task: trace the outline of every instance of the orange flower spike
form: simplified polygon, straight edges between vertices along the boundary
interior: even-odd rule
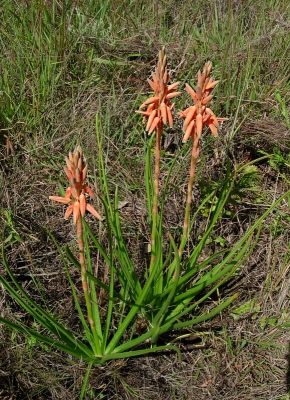
[[[162,129],[164,124],[168,124],[171,128],[173,124],[172,113],[171,115],[172,105],[170,100],[180,94],[180,92],[175,92],[180,82],[178,82],[168,85],[170,78],[170,73],[167,69],[167,58],[164,47],[158,54],[158,61],[155,70],[152,74],[152,81],[149,79],[147,80],[154,93],[153,97],[148,98],[139,108],[146,108],[146,111],[136,111],[139,113],[144,115],[144,121],[147,121],[146,130],[150,133],[157,129]]]
[[[198,80],[195,92],[187,83],[185,86],[185,90],[189,93],[193,100],[196,111],[194,114],[192,111],[192,106],[187,108],[187,109],[178,113],[179,118],[184,118],[183,132],[185,132],[184,141],[186,141],[190,135],[188,128],[192,120],[195,120],[195,124],[197,139],[198,141],[205,125],[208,125],[213,135],[217,137],[219,122],[227,119],[221,118],[217,118],[208,106],[213,97],[211,93],[217,84],[219,82],[210,77],[210,73],[212,68],[212,64],[209,60],[204,66],[202,73],[198,70]]]
[[[188,84],[185,85],[185,89],[193,99],[194,105],[178,113],[179,117],[184,119],[183,131],[185,132],[183,139],[184,144],[191,136],[192,142],[192,146],[190,170],[189,177],[187,195],[187,199],[181,243],[178,250],[179,257],[181,256],[187,242],[189,231],[188,227],[190,218],[190,212],[192,200],[192,195],[197,162],[200,151],[200,139],[204,126],[207,124],[215,137],[218,133],[218,123],[221,119],[215,117],[212,111],[206,106],[214,97],[210,94],[218,82],[213,80],[210,76],[212,66],[212,62],[207,62],[204,67],[202,73],[198,70],[198,78],[195,92]]]
[[[69,152],[69,157],[66,157],[66,161],[65,172],[69,181],[69,186],[66,190],[65,197],[51,196],[49,197],[50,199],[64,204],[68,204],[68,207],[65,213],[65,219],[69,218],[72,213],[73,215],[73,220],[76,225],[80,217],[85,215],[86,210],[93,214],[96,217],[101,220],[102,219],[95,209],[91,206],[87,204],[86,200],[85,193],[89,194],[90,197],[95,197],[94,193],[88,186],[84,184],[87,172],[87,167],[85,162],[83,158],[83,152],[80,146],[77,146],[73,153]]]
[[[173,122],[172,113],[173,105],[170,100],[181,93],[177,92],[178,82],[169,85],[170,73],[167,69],[167,59],[164,46],[158,55],[158,61],[155,70],[152,74],[153,81],[149,80],[147,81],[154,92],[153,96],[145,101],[140,108],[146,108],[144,115],[143,122],[147,121],[146,130],[148,130],[148,135],[155,131],[156,135],[155,158],[155,169],[153,183],[152,221],[151,248],[151,257],[149,269],[149,273],[151,274],[155,267],[156,261],[156,238],[158,215],[159,180],[160,176],[161,141],[164,125],[167,124],[171,127],[173,126]]]

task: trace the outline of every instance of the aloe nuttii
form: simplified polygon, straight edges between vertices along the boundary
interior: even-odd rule
[[[69,157],[66,157],[66,165],[64,168],[66,174],[70,185],[66,190],[65,197],[53,196],[49,196],[49,199],[69,205],[65,214],[65,218],[68,219],[72,213],[73,215],[73,220],[75,225],[80,216],[84,216],[86,211],[88,211],[98,219],[103,220],[99,214],[86,200],[85,194],[88,194],[92,198],[96,197],[93,192],[85,183],[87,168],[81,147],[77,146],[73,153],[69,152]]]
[[[199,155],[200,149],[199,141],[205,125],[208,125],[213,135],[217,137],[218,133],[219,122],[227,120],[226,118],[217,118],[213,112],[208,106],[213,97],[211,93],[217,84],[218,82],[213,79],[210,75],[212,64],[209,60],[205,65],[202,72],[198,71],[198,77],[196,91],[193,90],[190,85],[186,84],[186,90],[190,95],[195,105],[189,107],[185,110],[178,113],[180,118],[184,118],[183,131],[185,134],[183,138],[184,144],[191,136],[192,140],[192,147],[190,173],[188,184],[187,201],[184,220],[182,240],[179,249],[179,255],[181,255],[187,241],[188,231],[190,212],[190,208],[192,200],[192,192],[196,168],[197,159]]]
[[[176,82],[172,84],[168,85],[171,76],[169,71],[167,69],[167,58],[164,46],[163,48],[159,53],[157,66],[155,70],[152,74],[153,82],[149,78],[147,81],[154,92],[154,96],[147,99],[139,108],[147,108],[147,111],[135,111],[145,116],[145,122],[148,117],[146,128],[149,134],[159,127],[163,128],[163,124],[168,123],[171,128],[173,125],[172,110],[174,105],[169,100],[177,96],[181,93],[175,91],[178,87],[180,82]]]
[[[169,101],[174,97],[178,96],[181,92],[176,92],[179,82],[168,85],[170,78],[170,73],[167,68],[167,58],[164,46],[158,55],[158,60],[155,72],[152,73],[153,82],[148,78],[148,83],[154,92],[154,96],[147,99],[139,108],[147,108],[146,111],[142,111],[138,110],[137,113],[144,115],[144,121],[147,122],[146,129],[150,134],[154,131],[156,131],[155,163],[154,186],[154,192],[152,210],[151,248],[150,274],[152,272],[156,259],[156,242],[158,219],[158,203],[159,187],[160,165],[160,156],[161,138],[163,131],[164,124],[168,124],[171,128],[173,124],[172,110],[174,105]]]
[[[65,214],[65,218],[69,218],[70,215],[73,214],[73,220],[76,225],[77,239],[79,251],[79,260],[81,268],[81,274],[82,286],[85,298],[87,310],[88,319],[94,339],[95,345],[95,351],[100,354],[101,350],[95,324],[93,317],[91,299],[87,274],[87,270],[85,258],[85,254],[83,230],[82,218],[87,210],[98,219],[103,220],[99,214],[91,205],[87,203],[85,195],[86,194],[93,198],[95,197],[93,192],[85,183],[87,168],[81,147],[77,146],[73,153],[69,152],[69,157],[66,157],[66,165],[64,168],[66,174],[69,182],[69,186],[66,190],[65,197],[51,196],[49,198],[60,203],[69,204]]]
[[[209,76],[212,68],[212,64],[209,60],[205,65],[202,72],[198,71],[198,80],[196,90],[192,89],[190,85],[186,84],[186,90],[190,95],[195,105],[189,107],[185,110],[178,113],[180,118],[184,118],[183,131],[185,134],[183,140],[184,144],[189,139],[187,138],[192,137],[193,145],[193,154],[198,158],[199,150],[199,140],[205,125],[208,125],[213,135],[217,137],[218,133],[219,122],[227,120],[224,118],[217,118],[213,112],[208,106],[213,97],[211,93],[219,81],[215,81]]]

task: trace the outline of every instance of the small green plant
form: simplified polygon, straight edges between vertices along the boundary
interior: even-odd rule
[[[243,318],[250,315],[252,318],[256,317],[256,315],[260,310],[260,306],[261,305],[257,304],[257,299],[255,298],[249,301],[248,301],[232,311],[231,315],[234,319],[235,320],[239,320],[237,319]]]
[[[244,200],[249,198],[249,194],[252,197],[254,202],[258,203],[262,200],[259,188],[259,183],[261,179],[261,175],[259,171],[257,166],[250,163],[239,167],[236,172],[235,184],[232,189],[228,197],[227,204],[231,204],[234,205],[238,203],[243,203]],[[208,179],[200,182],[199,185],[203,198],[205,198],[216,189],[222,183]],[[214,209],[218,199],[217,197],[209,199],[211,200],[208,203],[204,205],[202,212],[204,216],[208,216]],[[225,213],[228,214],[228,210],[224,210]]]
[[[274,91],[275,97],[280,107],[280,113],[284,119],[285,125],[286,123],[287,128],[290,128],[290,123],[289,112],[286,103],[285,99],[282,98],[280,93],[278,89],[275,89],[275,93]]]
[[[240,172],[237,177],[236,183],[229,198],[229,203],[234,204],[241,202],[241,203],[247,198],[251,197],[255,203],[259,203],[263,200],[261,196],[259,184],[261,179],[261,175],[259,171],[257,166],[250,163],[240,168]]]
[[[278,147],[275,146],[273,149],[273,154],[271,155],[266,152],[261,150],[259,151],[260,153],[269,157],[269,163],[270,165],[273,169],[274,170],[278,172],[282,172],[284,168],[289,168],[290,166],[290,158],[289,154],[286,156],[283,155]]]
[[[289,176],[288,178],[289,173],[290,163],[290,156],[289,154],[285,155],[283,155],[280,149],[276,146],[273,149],[273,154],[270,154],[262,150],[258,151],[269,159],[269,163],[271,167],[274,171],[279,173],[283,179],[287,182],[289,182]]]
[[[2,209],[1,211],[2,217],[1,217],[4,227],[4,231],[6,236],[4,240],[5,245],[9,244],[11,245],[17,242],[21,242],[22,240],[19,234],[15,225],[15,223],[13,220],[12,213],[10,210],[6,210]]]
[[[103,138],[100,121],[97,116],[96,127],[98,150],[99,187],[104,213],[103,219],[87,200],[86,195],[94,198],[94,194],[86,183],[87,167],[82,149],[79,145],[66,159],[65,171],[69,184],[63,196],[51,196],[50,199],[67,205],[65,219],[72,215],[76,230],[78,249],[77,256],[67,247],[63,250],[51,235],[62,257],[83,331],[79,333],[66,326],[50,312],[40,306],[24,289],[15,278],[7,261],[4,248],[2,254],[9,280],[0,275],[0,281],[14,299],[34,318],[41,330],[0,317],[0,322],[30,337],[28,344],[36,340],[87,362],[88,366],[80,398],[84,398],[91,369],[95,364],[102,365],[111,360],[149,354],[161,350],[174,350],[181,357],[179,348],[171,343],[160,344],[159,337],[171,331],[183,329],[213,318],[231,304],[237,298],[238,292],[220,300],[218,305],[210,301],[211,295],[238,270],[254,249],[264,220],[290,192],[283,195],[265,212],[231,248],[226,248],[223,238],[219,237],[215,239],[224,248],[206,258],[201,255],[224,211],[225,206],[234,192],[237,178],[242,175],[252,186],[252,179],[255,169],[248,170],[243,167],[231,173],[229,166],[225,177],[202,201],[195,213],[191,215],[192,192],[200,149],[200,140],[204,127],[208,125],[213,135],[217,135],[219,123],[224,118],[217,118],[209,107],[212,96],[211,92],[218,82],[210,77],[212,65],[207,61],[202,72],[199,71],[195,90],[186,83],[186,90],[190,95],[194,104],[178,114],[183,120],[184,142],[191,138],[192,145],[187,196],[181,237],[173,237],[170,232],[163,232],[163,219],[170,176],[179,155],[171,163],[162,192],[159,187],[161,147],[161,139],[165,123],[172,127],[173,121],[171,100],[181,92],[176,92],[179,82],[169,84],[170,77],[165,50],[161,49],[157,65],[149,83],[155,94],[142,104],[139,111],[145,118],[147,131],[152,135],[148,142],[146,156],[145,179],[151,235],[151,249],[150,260],[141,277],[137,273],[123,235],[119,210],[118,186],[112,201],[103,155]],[[194,226],[197,216],[204,208],[205,204],[212,204],[205,229],[194,248],[190,248],[188,242],[190,235],[194,235]],[[109,271],[109,285],[105,284],[93,272],[91,248],[97,249]],[[86,210],[95,216],[106,229],[108,242],[103,246],[85,219]],[[75,284],[70,274],[68,260],[80,271],[85,305],[85,312],[81,304]],[[101,317],[98,293],[101,288],[106,294],[107,304],[105,310],[105,317]],[[141,318],[145,320],[143,332],[137,334],[136,325]],[[155,166],[153,174],[151,163],[155,139]],[[166,243],[169,252],[163,251]],[[241,183],[241,189],[249,184]]]

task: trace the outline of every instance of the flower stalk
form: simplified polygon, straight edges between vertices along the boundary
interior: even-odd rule
[[[162,122],[156,126],[156,135],[155,158],[155,162],[154,185],[154,190],[152,210],[152,221],[151,244],[151,259],[150,263],[149,272],[152,273],[156,260],[156,239],[158,232],[158,206],[159,190],[160,168],[160,162],[161,156],[160,158],[161,144],[161,138],[163,131],[163,122]]]
[[[102,353],[97,332],[95,324],[93,317],[91,297],[90,294],[88,281],[87,274],[87,270],[84,253],[84,247],[83,228],[82,219],[78,217],[76,224],[77,239],[79,251],[79,260],[81,268],[81,275],[82,287],[85,299],[86,304],[88,321],[90,325],[91,331],[93,335],[96,348],[96,354],[101,355]]]
[[[171,99],[179,95],[181,93],[174,91],[178,88],[179,82],[168,85],[171,75],[167,68],[167,58],[164,46],[158,55],[158,62],[155,70],[152,74],[153,82],[148,78],[148,83],[154,92],[154,96],[147,99],[139,108],[147,108],[146,111],[142,111],[138,110],[137,113],[144,115],[144,122],[147,122],[146,129],[150,135],[154,130],[156,133],[155,161],[154,185],[154,189],[152,209],[152,220],[151,243],[151,258],[149,270],[150,274],[152,273],[156,262],[156,242],[158,231],[158,205],[159,189],[160,167],[160,157],[161,141],[164,125],[167,124],[171,127],[173,126],[173,122],[172,111],[175,104],[171,104]]]
[[[196,165],[200,150],[200,139],[205,126],[208,125],[213,135],[216,137],[218,133],[219,122],[227,120],[226,118],[217,118],[209,107],[210,102],[214,96],[211,93],[219,81],[212,80],[214,79],[209,76],[212,68],[212,64],[209,60],[205,65],[202,72],[198,71],[198,77],[196,91],[187,84],[186,85],[186,90],[190,95],[195,105],[189,107],[185,110],[178,113],[179,117],[184,119],[183,128],[184,135],[183,140],[185,144],[190,136],[192,140],[191,162],[190,173],[188,184],[187,199],[183,227],[183,232],[179,250],[179,256],[181,256],[187,241],[188,235],[188,231],[192,198],[192,192],[196,168]]]
[[[82,217],[84,217],[86,211],[88,211],[98,219],[103,220],[99,214],[86,200],[85,194],[87,194],[94,199],[95,196],[93,192],[85,183],[87,168],[83,155],[82,148],[79,146],[75,148],[73,153],[69,152],[69,157],[66,157],[66,165],[64,169],[68,179],[69,185],[65,193],[65,197],[52,196],[48,197],[52,200],[68,205],[65,215],[66,219],[73,215],[73,221],[76,226],[77,239],[79,251],[79,260],[81,268],[81,280],[86,304],[88,321],[89,322],[95,345],[95,350],[98,356],[101,354],[101,349],[92,311],[92,304],[88,281],[87,274],[87,269],[85,259],[85,255]]]
[[[188,184],[187,195],[187,199],[185,213],[183,225],[183,231],[180,245],[178,251],[179,257],[181,256],[187,241],[188,235],[189,222],[190,216],[190,212],[192,200],[192,194],[193,188],[196,169],[196,164],[197,162],[196,151],[193,145],[191,156],[191,160],[190,173]]]

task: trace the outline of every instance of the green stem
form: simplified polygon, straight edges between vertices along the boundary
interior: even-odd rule
[[[196,149],[193,147],[192,151],[191,160],[190,175],[188,185],[187,201],[184,220],[183,227],[183,232],[181,241],[179,249],[179,257],[181,257],[183,251],[187,241],[188,235],[188,229],[189,225],[190,213],[192,198],[192,193],[195,175],[197,159],[196,154]]]
[[[97,355],[101,355],[101,349],[94,320],[92,311],[91,298],[88,285],[87,270],[85,262],[84,251],[83,227],[81,217],[79,217],[76,222],[77,230],[77,238],[79,250],[79,258],[81,269],[81,278],[83,290],[85,298],[86,306],[88,315],[88,319],[95,342]]]
[[[90,374],[92,367],[95,361],[94,359],[93,361],[89,363],[84,380],[82,387],[82,388],[79,400],[83,400],[87,387]]]
[[[157,126],[156,133],[156,140],[155,163],[154,186],[154,191],[152,211],[152,220],[151,243],[151,258],[149,270],[150,274],[151,274],[154,267],[156,263],[156,242],[158,230],[157,228],[158,224],[158,204],[159,188],[160,166],[160,156],[161,138],[163,130],[163,124],[162,122]]]

